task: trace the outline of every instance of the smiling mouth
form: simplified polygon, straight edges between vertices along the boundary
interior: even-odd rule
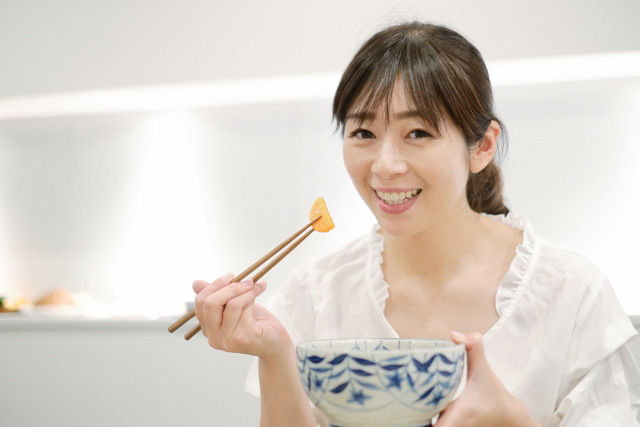
[[[377,195],[385,204],[393,206],[402,204],[407,202],[419,194],[423,190],[419,189],[415,189],[411,191],[399,192],[385,192],[374,190]]]

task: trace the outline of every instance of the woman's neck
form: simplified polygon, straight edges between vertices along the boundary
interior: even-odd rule
[[[405,277],[422,278],[422,280],[434,283],[445,283],[470,263],[478,262],[491,231],[489,225],[485,222],[490,220],[469,209],[455,216],[448,216],[433,224],[429,228],[409,237],[395,237],[382,232],[385,241],[383,270],[386,274],[392,265],[393,275],[401,274]]]

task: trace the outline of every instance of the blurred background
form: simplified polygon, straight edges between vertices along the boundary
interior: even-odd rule
[[[494,84],[497,110],[508,129],[511,145],[503,162],[508,206],[519,215],[529,217],[538,234],[594,261],[609,277],[626,312],[636,321],[640,311],[640,281],[634,267],[638,256],[640,196],[640,147],[637,128],[640,112],[640,2],[631,0],[514,2],[506,0],[412,1],[199,1],[0,0],[0,294],[7,306],[54,297],[74,305],[25,306],[19,313],[0,313],[0,426],[88,425],[150,425],[241,426],[258,424],[259,402],[241,392],[249,358],[212,351],[201,336],[187,342],[165,329],[192,298],[191,283],[196,278],[211,280],[230,271],[237,273],[307,222],[308,209],[316,198],[324,196],[337,228],[326,235],[316,233],[267,275],[270,295],[300,260],[321,255],[369,230],[375,220],[361,202],[342,166],[340,136],[331,120],[331,102],[340,74],[362,42],[376,31],[394,23],[417,19],[445,24],[465,34],[484,54]]]

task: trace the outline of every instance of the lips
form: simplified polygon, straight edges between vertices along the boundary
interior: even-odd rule
[[[414,203],[422,191],[423,190],[418,188],[410,189],[392,189],[381,188],[377,189],[373,189],[376,196],[376,204],[381,211],[391,214],[399,214],[408,210]]]

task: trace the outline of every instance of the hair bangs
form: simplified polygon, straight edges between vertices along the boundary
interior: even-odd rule
[[[410,66],[403,75],[402,78],[405,94],[409,107],[414,109],[418,114],[419,119],[429,131],[437,136],[441,136],[441,127],[444,122],[446,114],[443,100],[439,97],[437,92],[433,87],[430,80],[424,79],[422,72],[416,73]]]
[[[372,73],[362,86],[361,90],[354,98],[345,115],[345,120],[340,124],[344,125],[347,119],[354,119],[360,125],[367,121],[372,121],[379,111],[382,116],[383,120],[386,125],[390,122],[390,107],[392,100],[393,89],[395,84],[395,79],[388,76],[377,76],[376,73]]]
[[[376,57],[369,57],[366,61],[352,63],[345,73],[334,98],[334,118],[343,132],[347,119],[354,119],[359,126],[380,114],[386,127],[392,120],[391,106],[394,92],[399,86],[397,82],[401,82],[409,109],[417,112],[420,120],[429,131],[439,136],[441,127],[446,115],[446,105],[434,84],[434,71],[426,61],[418,40],[403,39],[386,46]],[[344,76],[352,76],[347,81]]]

